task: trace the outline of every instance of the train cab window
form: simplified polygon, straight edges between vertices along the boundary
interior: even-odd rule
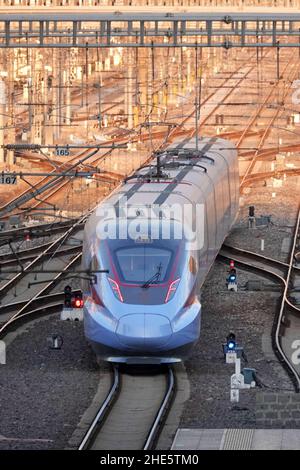
[[[116,256],[121,276],[125,282],[142,283],[146,281],[158,272],[159,272],[157,283],[162,282],[166,277],[167,272],[170,265],[172,255],[172,251],[164,248],[141,246],[135,247],[121,248],[116,251]]]

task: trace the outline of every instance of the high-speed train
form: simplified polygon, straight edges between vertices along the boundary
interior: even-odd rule
[[[237,216],[239,201],[238,153],[231,142],[217,138],[205,138],[198,141],[198,149],[194,138],[177,142],[155,156],[151,162],[138,170],[100,204],[87,220],[84,232],[83,255],[83,269],[93,274],[90,280],[84,279],[82,287],[84,298],[84,323],[85,335],[98,356],[107,361],[135,364],[146,363],[154,364],[178,362],[186,358],[200,335],[201,305],[201,287],[222,244]]]

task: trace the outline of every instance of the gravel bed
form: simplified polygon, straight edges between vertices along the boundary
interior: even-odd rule
[[[62,449],[66,446],[80,419],[85,410],[90,404],[96,392],[99,381],[99,369],[92,351],[85,340],[83,332],[83,324],[78,322],[60,322],[58,314],[44,319],[32,322],[7,346],[7,365],[0,365],[0,449]],[[53,334],[60,334],[63,339],[63,347],[59,350],[50,349],[48,338]]]
[[[243,363],[242,367],[252,367],[256,369],[258,377],[264,385],[271,388],[293,390],[284,371],[278,364],[265,357],[262,347],[262,334],[271,331],[277,294],[269,292],[253,292],[247,291],[227,292],[225,282],[229,267],[217,260],[205,284],[202,295],[202,328],[200,340],[191,357],[185,364],[191,386],[191,395],[183,414],[180,427],[218,428],[237,427],[255,427],[255,413],[257,389],[245,390],[240,392],[240,402],[238,406],[230,404],[230,377],[234,372],[234,365],[225,364],[221,345],[226,341],[227,334],[232,331],[236,334],[238,344],[243,345],[248,361],[248,366]],[[239,282],[244,285],[248,280],[257,279],[257,276],[239,270]]]
[[[33,238],[33,239],[29,241],[21,240],[16,241],[11,244],[14,250],[19,253],[19,252],[22,253],[22,251],[30,249],[47,243],[53,242],[60,237],[62,233],[57,233],[50,235],[46,235],[42,237]],[[8,244],[7,245],[3,245],[0,249],[0,254],[4,254],[11,253],[11,249]]]
[[[286,373],[272,354],[265,352],[270,349],[271,332],[278,293],[267,291],[252,292],[240,289],[236,293],[227,291],[225,282],[229,266],[217,260],[205,282],[202,292],[202,328],[200,340],[189,359],[185,364],[191,387],[190,399],[186,403],[179,427],[215,428],[247,428],[256,427],[257,396],[267,391],[278,391],[289,390],[293,392],[293,387]],[[282,250],[284,238],[291,237],[297,211],[298,201],[294,194],[299,194],[300,178],[289,178],[284,183],[283,187],[275,189],[269,186],[257,186],[244,196],[244,206],[241,211],[236,225],[226,241],[227,243],[260,253],[260,237],[265,239],[265,255],[282,260],[287,260],[287,253]],[[247,366],[242,361],[242,367],[254,367],[264,387],[240,391],[240,401],[237,405],[230,403],[230,377],[234,372],[234,365],[225,364],[221,346],[230,330],[236,334],[238,343],[244,347],[248,360]],[[271,220],[274,225],[259,229],[247,229],[248,205],[256,205],[256,215],[265,214],[272,215]],[[270,281],[251,272],[238,269],[238,282],[241,287],[250,280],[262,278],[267,285]],[[276,190],[276,198],[271,197]]]
[[[299,202],[299,197],[294,197],[300,194],[300,178],[296,177],[290,177],[284,183],[282,187],[278,188],[273,188],[270,186],[264,186],[261,184],[252,188],[250,193],[243,198],[243,206],[240,211],[239,220],[227,238],[226,243],[242,248],[269,256],[282,261],[287,261],[289,253],[286,248],[282,251],[284,239],[292,236]],[[271,216],[271,225],[248,230],[248,206],[255,205],[255,216],[266,215]],[[261,251],[261,239],[264,239],[264,252]],[[276,194],[275,198],[272,197],[272,193]]]

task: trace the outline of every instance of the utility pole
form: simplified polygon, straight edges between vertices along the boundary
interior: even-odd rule
[[[1,144],[0,153],[0,163],[4,163],[4,148],[2,147],[4,144],[4,137],[5,121],[6,115],[5,117],[6,97],[6,86],[4,80],[1,80],[0,83],[0,146]]]
[[[277,80],[281,79],[280,78],[280,41],[277,41]]]
[[[196,131],[195,135],[196,141],[196,149],[198,152],[199,148],[199,144],[198,139],[199,141],[198,122],[198,50],[197,43],[196,41],[195,54],[195,69],[196,67],[195,75],[195,82],[196,86],[195,91],[195,123]]]
[[[102,61],[100,65],[100,58],[99,49],[98,47],[96,51],[97,55],[97,61],[98,81],[98,126],[100,130],[102,126],[102,109],[101,105],[102,95],[101,91],[102,83],[102,72],[101,74],[102,63]],[[102,58],[102,53],[101,55],[101,60]]]

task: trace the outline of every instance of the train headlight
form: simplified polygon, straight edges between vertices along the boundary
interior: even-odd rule
[[[165,299],[165,303],[166,303],[172,299],[176,291],[180,281],[180,278],[179,278],[175,280],[169,285],[169,286],[167,294]]]
[[[123,297],[120,290],[119,284],[114,280],[111,278],[109,277],[107,278],[109,282],[113,292],[115,296],[119,301],[124,302]]]

